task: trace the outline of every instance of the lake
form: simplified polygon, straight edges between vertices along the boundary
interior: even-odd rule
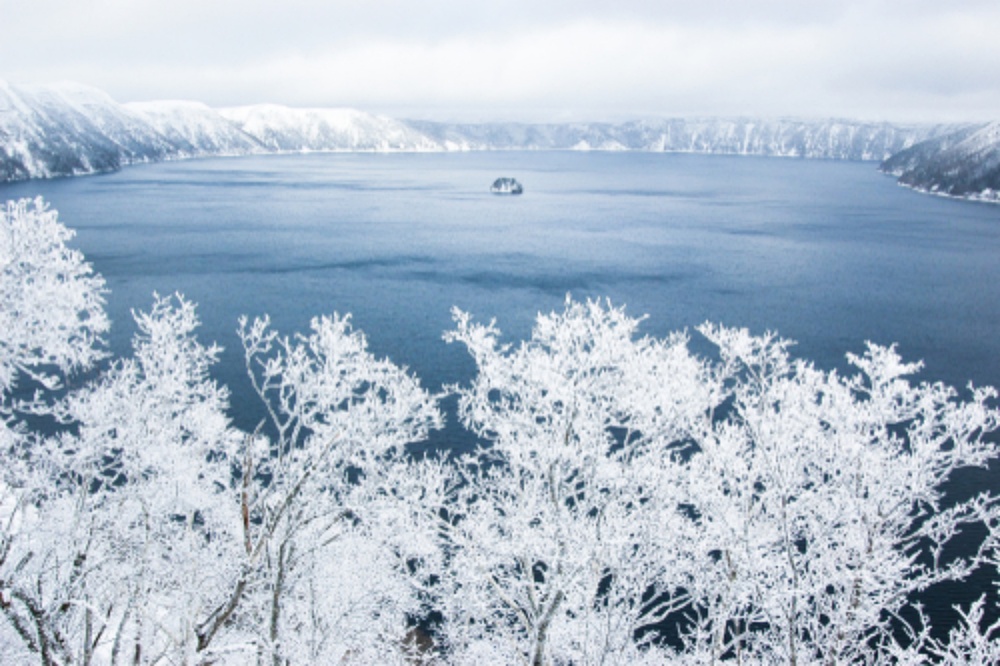
[[[475,367],[463,348],[444,344],[441,334],[452,326],[450,310],[455,305],[486,321],[495,316],[509,341],[528,337],[536,312],[560,309],[568,292],[576,299],[606,297],[635,315],[649,314],[641,330],[657,336],[712,320],[762,333],[770,329],[798,342],[793,351],[824,368],[844,368],[844,352],[863,352],[865,340],[898,345],[905,360],[925,360],[924,380],[1000,385],[1000,206],[935,198],[904,190],[869,163],[642,153],[501,153],[455,154],[316,154],[188,161],[136,167],[102,176],[0,185],[0,199],[43,195],[77,233],[75,243],[109,283],[108,308],[115,325],[109,342],[116,354],[127,353],[134,330],[130,310],[150,308],[153,293],[181,292],[199,304],[203,339],[226,347],[215,375],[233,391],[233,420],[251,430],[264,415],[246,380],[236,328],[238,316],[270,314],[280,332],[306,331],[312,316],[350,312],[375,353],[411,368],[431,390],[470,379]],[[982,569],[964,586],[943,586],[925,599],[933,617],[953,617],[950,606],[992,588],[991,572]],[[961,496],[987,488],[1000,492],[997,464],[990,470],[966,471],[951,488]],[[447,401],[451,424],[426,446],[466,449],[472,438],[454,423],[454,401]],[[524,195],[506,198],[488,193],[498,176],[515,176],[525,187]]]
[[[126,352],[133,332],[130,309],[150,307],[153,293],[181,292],[199,304],[203,339],[226,347],[216,376],[232,389],[236,424],[251,430],[262,414],[249,392],[236,330],[238,316],[269,313],[280,332],[306,331],[311,316],[350,312],[376,354],[410,367],[431,390],[470,378],[474,366],[464,350],[441,341],[455,305],[486,321],[494,316],[510,341],[528,336],[535,313],[561,308],[567,293],[578,299],[604,296],[634,315],[649,314],[642,330],[656,336],[711,320],[761,333],[769,329],[798,342],[794,351],[825,368],[843,367],[845,351],[862,352],[865,340],[897,344],[905,360],[925,360],[924,379],[1000,386],[1000,206],[935,198],[902,189],[870,163],[643,153],[499,152],[455,154],[317,154],[198,160],[133,167],[111,175],[0,185],[2,199],[42,195],[78,233],[75,243],[108,281],[113,351]],[[519,198],[490,195],[488,186],[499,176],[515,176],[526,188]],[[462,446],[468,437],[458,428],[436,435],[434,446]]]

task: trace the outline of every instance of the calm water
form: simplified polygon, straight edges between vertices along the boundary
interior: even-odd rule
[[[474,367],[464,350],[441,342],[442,332],[451,327],[450,307],[459,306],[486,320],[494,316],[510,340],[528,336],[535,313],[561,308],[564,298],[608,297],[635,315],[649,314],[643,331],[660,335],[710,320],[762,332],[772,330],[798,341],[797,353],[825,368],[843,367],[845,351],[863,352],[864,340],[897,344],[905,359],[926,361],[925,380],[1000,385],[1000,206],[939,199],[900,189],[871,164],[659,154],[486,153],[443,155],[312,155],[190,161],[131,168],[113,175],[0,186],[0,199],[43,195],[78,234],[76,244],[108,281],[113,350],[125,353],[134,330],[129,310],[149,308],[153,293],[181,292],[200,305],[203,339],[226,347],[218,377],[232,389],[236,424],[251,430],[262,415],[245,378],[236,330],[237,316],[269,313],[279,331],[306,331],[311,317],[335,311],[353,313],[355,325],[366,332],[373,350],[413,369],[431,389],[470,378]],[[992,588],[989,571],[980,572],[964,587],[939,588],[926,599],[931,614],[951,623],[950,606]],[[1000,468],[966,473],[954,486],[959,495],[988,487],[1000,493]],[[488,194],[489,184],[500,175],[516,176],[525,186],[524,196],[504,198]],[[452,423],[430,445],[463,447],[470,437]]]
[[[660,154],[482,153],[411,155],[311,155],[189,161],[130,168],[112,175],[0,186],[0,199],[42,194],[78,234],[76,243],[108,282],[115,351],[127,349],[132,333],[131,308],[148,308],[154,293],[181,292],[201,306],[202,338],[227,348],[218,375],[234,392],[234,416],[240,425],[252,429],[260,413],[247,393],[236,330],[237,316],[269,313],[280,331],[305,331],[311,317],[335,311],[353,313],[355,325],[366,332],[373,350],[413,369],[430,389],[469,378],[473,366],[463,350],[440,341],[456,305],[484,319],[494,317],[511,340],[527,336],[535,313],[560,308],[567,292],[579,299],[605,295],[635,315],[649,314],[643,331],[658,335],[711,320],[795,338],[797,352],[824,367],[841,366],[845,351],[863,351],[864,340],[898,344],[905,359],[926,361],[924,377],[953,383],[1000,384],[1000,207],[916,195],[876,172],[873,164]],[[516,176],[526,187],[522,197],[491,196],[487,187],[499,175]],[[451,429],[438,440],[452,444],[463,435]]]

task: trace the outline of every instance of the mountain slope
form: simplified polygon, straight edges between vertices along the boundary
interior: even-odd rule
[[[615,125],[606,123],[529,125],[512,124],[455,125],[414,121],[410,124],[450,149],[480,150],[511,149],[551,150],[556,149],[597,150],[630,150],[857,160],[884,160],[895,152],[954,128],[934,125],[916,126],[900,126],[887,123],[865,123],[842,120],[774,120],[705,118],[638,121]]]
[[[928,191],[993,200],[1000,199],[998,123],[984,126],[902,125],[841,120],[681,119],[646,120],[618,124],[600,123],[527,124],[519,123],[461,124],[398,120],[350,109],[296,109],[271,104],[215,110],[201,103],[175,101],[119,104],[99,89],[70,83],[41,86],[17,86],[0,81],[0,182],[111,171],[130,164],[181,158],[287,152],[332,151],[611,150],[699,153],[852,160],[883,160],[882,169],[898,176],[903,184]]]
[[[124,164],[163,159],[171,154],[171,145],[153,131],[143,119],[117,103],[100,90],[70,83],[47,86],[12,86],[0,80],[0,181],[100,172],[118,169]]]
[[[967,128],[919,143],[890,157],[881,164],[880,170],[897,177],[900,184],[925,192],[975,199],[1000,202],[1000,121]]]
[[[382,116],[378,116],[351,109],[300,109],[268,104],[217,110],[220,116],[226,119],[269,151],[277,152],[328,151],[421,151],[442,150],[440,145],[402,122]]]
[[[221,156],[240,155],[267,152],[263,146],[205,104],[185,101],[161,101],[159,102],[130,103],[123,106],[139,116],[171,146],[172,156],[182,157]]]
[[[171,101],[119,104],[98,89],[71,83],[42,86],[19,86],[0,81],[0,182],[113,171],[129,164],[194,157],[225,156],[294,151],[422,151],[443,149],[439,144],[399,121],[348,109],[293,109],[273,105],[217,110],[197,102]]]

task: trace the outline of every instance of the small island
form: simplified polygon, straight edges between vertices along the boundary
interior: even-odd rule
[[[523,187],[515,178],[502,177],[495,180],[491,187],[491,192],[495,194],[504,194],[519,195],[523,193]]]

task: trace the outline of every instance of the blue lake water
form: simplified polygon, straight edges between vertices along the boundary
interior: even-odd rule
[[[153,293],[181,292],[199,304],[203,340],[219,342],[226,350],[217,376],[234,391],[234,417],[240,426],[252,429],[261,413],[248,393],[236,331],[237,316],[269,314],[282,332],[305,331],[313,315],[350,312],[376,354],[412,368],[430,389],[469,378],[473,368],[464,350],[441,342],[442,332],[451,327],[450,307],[457,306],[487,320],[494,316],[509,339],[526,337],[537,312],[561,308],[567,292],[575,298],[606,297],[635,315],[649,314],[643,332],[659,335],[710,320],[762,332],[772,330],[797,341],[796,352],[826,368],[843,366],[845,351],[862,352],[865,340],[898,344],[905,359],[926,361],[925,379],[1000,385],[1000,206],[935,198],[903,190],[869,163],[636,153],[513,152],[457,154],[319,154],[188,161],[129,168],[113,175],[0,185],[0,199],[43,195],[78,234],[75,243],[108,281],[113,350],[126,351],[134,330],[129,311],[149,307]],[[526,189],[520,197],[491,196],[488,185],[503,175],[517,177]],[[449,428],[438,443],[461,446],[462,432]]]
[[[865,340],[897,344],[905,360],[925,360],[924,380],[1000,385],[1000,206],[935,198],[902,189],[868,163],[635,153],[508,153],[454,154],[324,154],[187,161],[130,168],[112,175],[0,185],[0,199],[43,195],[78,234],[75,243],[108,281],[113,351],[126,354],[134,331],[130,310],[149,308],[153,293],[181,292],[199,304],[203,339],[226,347],[216,376],[232,390],[234,421],[251,430],[263,414],[250,392],[236,330],[238,316],[269,314],[281,332],[306,331],[311,316],[349,311],[375,353],[411,368],[431,390],[468,379],[475,368],[464,350],[441,341],[455,305],[485,320],[495,317],[509,340],[527,337],[536,313],[561,308],[568,292],[575,298],[607,297],[634,315],[649,314],[642,331],[659,335],[711,321],[781,334],[798,342],[795,352],[824,368],[844,367],[845,351],[862,352]],[[993,587],[984,570],[963,589],[952,587],[927,596],[931,614],[948,616],[951,604]],[[1000,493],[1000,470],[966,472],[955,486],[961,495],[988,487]],[[497,176],[516,176],[526,189],[519,198],[490,195],[489,186]],[[464,448],[471,438],[453,423],[428,445]]]

